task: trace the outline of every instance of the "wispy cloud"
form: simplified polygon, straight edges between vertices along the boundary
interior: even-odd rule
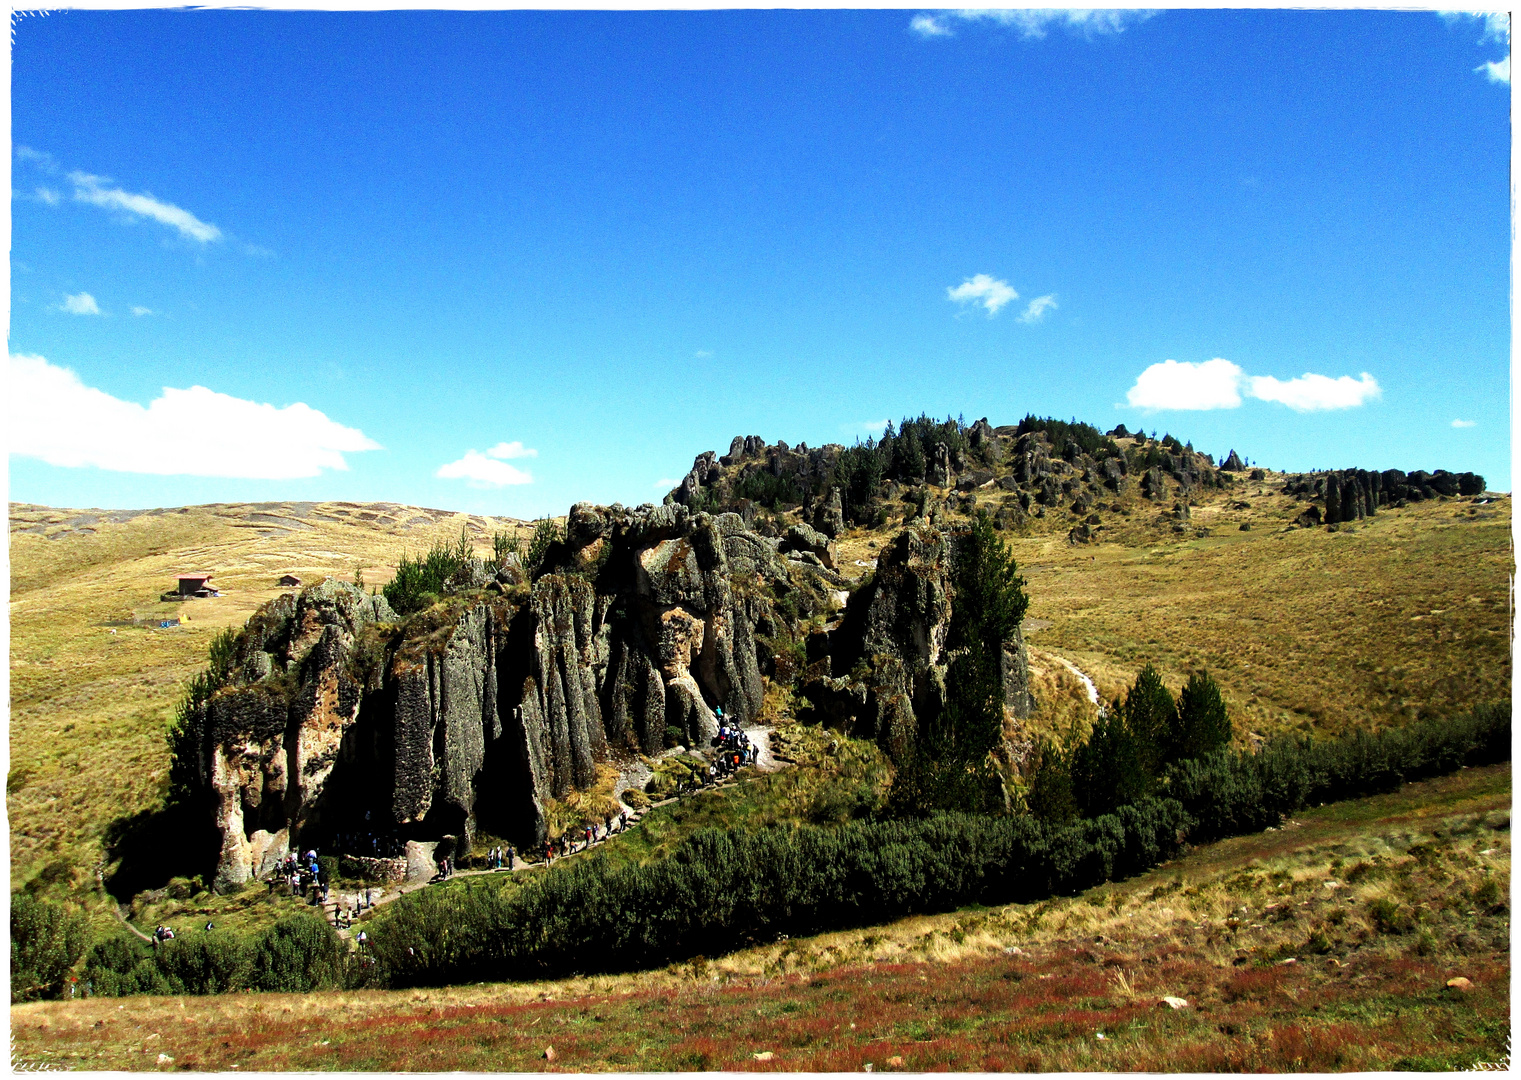
[[[699,359],[705,359],[710,358],[714,355],[712,351],[704,349],[699,349],[694,354],[694,358]]]
[[[678,481],[668,478],[662,478],[652,483],[652,488],[659,490],[668,490],[675,486]]]
[[[51,154],[23,145],[17,145],[14,150],[15,155],[18,159],[34,164],[46,172],[55,173],[59,170],[56,160]]]
[[[51,189],[44,187],[37,187],[35,190],[35,195],[38,201],[50,206],[57,206],[61,201],[61,195],[57,192]]]
[[[434,475],[444,479],[465,479],[472,488],[495,488],[531,484],[533,479],[530,473],[507,463],[503,460],[539,456],[536,449],[526,448],[518,441],[499,443],[483,453],[471,448],[461,459],[441,466]]]
[[[996,315],[999,310],[1010,302],[1019,298],[1018,294],[1006,281],[995,279],[987,274],[978,274],[965,280],[961,285],[947,288],[948,299],[963,305],[979,304],[987,310],[989,317]]]
[[[1454,419],[1450,426],[1455,429],[1464,429],[1476,427],[1476,421],[1458,419]]]
[[[1037,323],[1042,320],[1047,310],[1058,307],[1055,294],[1048,294],[1031,300],[1024,312],[1019,318],[1020,322],[1030,324]]]
[[[1357,407],[1381,396],[1381,389],[1372,375],[1363,372],[1357,380],[1348,375],[1335,378],[1309,373],[1287,381],[1270,376],[1249,376],[1237,365],[1220,357],[1202,363],[1180,362],[1169,359],[1145,368],[1127,394],[1128,405],[1148,410],[1185,410],[1196,411],[1239,408],[1243,396],[1284,405],[1297,412],[1340,410]]]
[[[1497,62],[1487,62],[1475,68],[1475,72],[1484,73],[1490,82],[1509,85],[1511,81],[1511,60],[1509,56]]]
[[[1101,35],[1117,34],[1154,16],[1157,12],[1152,10],[1080,9],[962,9],[918,14],[910,21],[910,30],[924,38],[954,36],[948,20],[957,20],[970,23],[991,23],[1016,29],[1026,39],[1043,39],[1054,26],[1074,35],[1089,38]]]
[[[145,407],[85,385],[73,370],[52,364],[40,356],[10,355],[9,362],[11,453],[63,467],[91,467],[129,473],[282,480],[318,476],[323,469],[348,470],[344,454],[382,448],[356,428],[345,427],[303,403],[279,407],[231,397],[197,385],[187,389],[167,388]],[[249,446],[259,446],[259,453],[249,453]]]
[[[954,36],[954,32],[943,21],[946,16],[941,16],[926,14],[920,14],[913,17],[910,23],[910,30],[922,37],[926,38]]]
[[[1509,85],[1511,78],[1509,49],[1510,39],[1510,15],[1506,12],[1477,12],[1448,10],[1437,12],[1448,23],[1478,24],[1480,29],[1478,45],[1496,44],[1506,47],[1507,55],[1498,61],[1486,62],[1473,69],[1475,73],[1482,73],[1491,83]]]
[[[500,442],[486,451],[487,456],[498,459],[513,459],[538,456],[537,449],[525,447],[520,441]]]
[[[133,305],[130,310],[132,315],[137,316],[145,316],[154,314],[153,310],[144,306]]]
[[[221,230],[215,225],[202,221],[186,210],[158,199],[147,193],[133,194],[119,188],[105,186],[111,183],[109,179],[77,171],[69,173],[69,179],[74,185],[75,200],[153,220],[175,229],[184,237],[203,244],[222,239]]]
[[[60,306],[63,311],[77,315],[101,315],[102,313],[94,297],[86,291],[78,294],[67,295]]]

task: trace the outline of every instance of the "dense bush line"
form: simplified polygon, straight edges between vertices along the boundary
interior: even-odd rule
[[[1278,739],[1254,754],[1220,750],[1205,757],[1174,764],[1163,782],[1166,795],[1180,800],[1194,822],[1190,837],[1199,842],[1261,830],[1301,807],[1397,790],[1404,783],[1449,773],[1461,767],[1494,764],[1511,758],[1511,718],[1508,704],[1479,706],[1464,716],[1429,719],[1377,733],[1358,732],[1335,740]]]
[[[1510,758],[1510,715],[1503,706],[1487,706],[1457,718],[1428,720],[1400,729],[1327,741],[1279,740],[1253,755],[1220,751],[1172,765],[1160,784],[1164,798],[1146,797],[1097,817],[1068,820],[950,814],[920,820],[853,822],[841,826],[718,830],[695,833],[669,858],[649,865],[614,869],[598,859],[563,868],[509,894],[490,885],[416,893],[397,904],[377,922],[372,940],[393,985],[431,985],[462,981],[541,978],[569,973],[637,969],[699,954],[715,955],[781,934],[808,934],[978,903],[1028,902],[1141,872],[1172,854],[1184,835],[1197,842],[1260,830],[1305,805],[1394,790],[1400,783]]]
[[[757,940],[879,923],[914,913],[948,910],[971,903],[1025,901],[1083,889],[1151,866],[1174,851],[1187,819],[1180,804],[1171,800],[1150,800],[1097,819],[1054,825],[1023,817],[948,815],[917,821],[852,822],[844,826],[706,830],[691,835],[670,857],[648,865],[619,867],[595,858],[562,868],[510,893],[488,883],[416,893],[398,902],[375,924],[372,943],[394,986],[548,977],[575,972],[632,970],[695,955],[724,953]]]

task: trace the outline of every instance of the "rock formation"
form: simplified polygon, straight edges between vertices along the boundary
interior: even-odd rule
[[[1291,475],[1285,481],[1285,493],[1301,499],[1320,500],[1325,506],[1324,520],[1327,525],[1349,522],[1376,515],[1379,508],[1447,497],[1478,496],[1486,490],[1484,476],[1468,472],[1455,474],[1442,469],[1431,473],[1420,471],[1409,473],[1393,469],[1380,472],[1360,469],[1346,469],[1320,473]]]
[[[279,598],[262,608],[240,634],[229,680],[193,716],[188,740],[208,812],[214,814],[223,839],[216,881],[225,888],[266,870],[293,846],[339,848],[336,837],[384,837],[389,848],[411,841],[467,840],[479,826],[526,844],[543,841],[546,801],[593,784],[599,764],[638,752],[658,752],[673,740],[700,746],[718,730],[714,707],[740,722],[755,719],[762,706],[764,640],[778,633],[777,601],[789,595],[806,616],[841,579],[818,563],[829,542],[810,529],[809,546],[784,557],[777,544],[748,530],[739,515],[692,513],[679,504],[630,510],[576,505],[550,564],[529,584],[511,567],[498,571],[492,593],[474,589],[402,621],[382,600],[332,580]]]

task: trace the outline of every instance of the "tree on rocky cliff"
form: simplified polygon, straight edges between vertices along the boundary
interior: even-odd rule
[[[952,656],[946,675],[945,703],[937,713],[920,717],[913,753],[900,766],[892,798],[898,812],[917,816],[939,810],[990,811],[1003,806],[998,777],[989,757],[1002,740],[1004,708],[1003,644],[1015,634],[1029,603],[1013,557],[986,513],[981,513],[958,545],[952,579],[955,591],[946,645]]]

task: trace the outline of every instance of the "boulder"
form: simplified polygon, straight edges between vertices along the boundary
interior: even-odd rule
[[[845,524],[841,494],[838,487],[831,487],[828,499],[819,505],[813,516],[813,528],[828,538],[833,539],[845,533]]]
[[[941,487],[951,487],[954,482],[954,477],[950,453],[946,443],[938,442],[933,446],[927,468],[927,482],[933,485]]]
[[[1226,459],[1220,466],[1221,471],[1237,472],[1244,471],[1246,467],[1244,463],[1235,450],[1231,449]]]

